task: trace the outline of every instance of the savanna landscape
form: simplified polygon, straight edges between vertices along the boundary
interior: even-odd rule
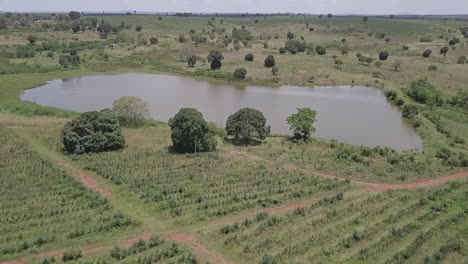
[[[291,263],[459,263],[468,264],[468,16],[425,17],[279,13],[272,14],[174,13],[98,13],[70,11],[53,13],[0,13],[0,263],[5,264],[40,263],[81,263],[86,264],[127,263],[149,264],[154,263],[249,263],[268,264]],[[306,92],[298,96],[309,97],[308,90],[341,88],[351,92],[343,98],[353,97],[353,89],[365,88],[397,114],[401,127],[422,145],[416,148],[402,146],[395,134],[397,145],[345,143],[323,132],[324,117],[330,116],[315,108],[290,99],[273,103],[267,99],[270,93],[289,91],[301,86]],[[178,110],[157,109],[150,97],[138,96],[139,83],[150,75],[177,78],[175,83],[194,83],[183,89],[196,89],[202,83],[216,93],[217,87],[242,93],[261,87],[265,100],[246,103],[251,95],[222,120],[209,120],[210,113],[180,102],[158,93],[159,99],[175,105]],[[374,137],[374,128],[390,120],[376,113],[347,111],[353,119],[341,125],[339,133],[346,134],[355,126],[364,140]],[[123,88],[126,94],[111,103],[94,103],[93,99],[109,100],[115,96],[108,79],[136,72]],[[79,87],[89,75],[98,85],[83,95],[92,111],[75,111],[70,102],[79,100]],[[49,104],[34,96],[25,99],[27,93],[57,87],[58,98]],[[237,107],[239,97],[227,97],[211,111],[216,112]],[[283,134],[269,116],[286,115],[280,121],[291,130]],[[150,79],[149,90],[169,87],[167,83]],[[277,113],[280,104],[290,105],[293,112]],[[374,103],[355,99],[355,106]],[[361,128],[353,118],[364,120],[366,126]],[[331,95],[319,94],[326,105]],[[337,115],[347,112],[333,104]],[[198,100],[196,90],[187,101]],[[349,103],[344,99],[337,105]]]

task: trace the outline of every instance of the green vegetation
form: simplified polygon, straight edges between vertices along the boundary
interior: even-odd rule
[[[120,122],[124,124],[131,125],[140,125],[144,120],[149,118],[149,104],[136,97],[130,96],[125,96],[113,102],[112,108],[112,112],[118,116]]]
[[[74,154],[78,154],[116,150],[121,149],[125,147],[125,140],[122,135],[118,119],[111,113],[87,112],[80,115],[80,117],[66,124],[62,131],[62,139],[64,150],[69,153]]]
[[[183,108],[170,120],[169,124],[171,128],[171,135],[174,151],[182,153],[205,152],[214,151],[216,147],[217,143],[214,137],[214,131],[212,131],[203,117],[202,113],[192,108]]]
[[[27,257],[26,262],[40,254],[64,249],[66,255],[40,258],[43,263],[203,263],[219,263],[218,259],[200,253],[203,247],[236,263],[465,263],[467,259],[466,178],[450,184],[415,189],[372,193],[352,181],[397,184],[435,178],[466,170],[468,166],[468,99],[466,67],[466,22],[454,20],[409,20],[372,17],[299,16],[213,17],[124,15],[120,16],[89,16],[76,12],[68,15],[32,14],[0,14],[0,157],[1,195],[0,261]],[[169,125],[148,121],[120,129],[119,121],[147,118],[147,106],[136,100],[120,101],[112,110],[83,115],[19,100],[22,90],[39,86],[50,80],[97,74],[115,74],[129,71],[178,74],[204,80],[268,86],[365,85],[378,87],[414,128],[425,143],[422,152],[398,152],[385,147],[367,148],[312,137],[315,112],[302,109],[288,120],[296,138],[309,139],[293,141],[286,137],[269,135],[267,121],[260,111],[243,109],[229,118],[224,129],[206,122],[197,110],[182,109],[171,121]],[[80,176],[113,191],[107,200],[77,181]],[[195,252],[165,238],[185,231],[197,237],[184,243]],[[309,204],[289,212],[275,213],[270,207],[298,202]],[[152,234],[131,244],[120,243],[146,232]],[[61,131],[64,126],[65,150],[82,155],[65,155],[62,151]],[[85,244],[92,248],[115,246],[99,252],[88,252]],[[330,174],[348,179],[343,181],[320,178]]]

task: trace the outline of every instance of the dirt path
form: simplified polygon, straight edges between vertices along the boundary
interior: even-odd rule
[[[446,176],[438,178],[426,180],[407,183],[401,184],[386,184],[366,182],[354,180],[350,180],[351,182],[362,185],[367,186],[369,190],[376,192],[381,192],[389,190],[403,189],[407,189],[419,187],[423,187],[442,183],[458,179],[465,177],[468,177],[468,172],[463,172],[455,174]],[[296,166],[292,164],[286,164],[285,167],[292,169],[297,169],[312,173],[323,178],[330,179],[334,179],[344,181],[348,179],[333,175],[325,174],[314,171],[310,171],[306,169]],[[257,161],[263,161],[271,164],[275,162],[251,153],[243,152],[236,150],[225,150],[235,154],[240,155],[250,160]]]
[[[83,183],[86,187],[97,192],[103,197],[107,198],[112,197],[112,193],[103,187],[95,180],[78,167],[71,164],[57,154],[45,149],[37,140],[27,135],[22,135],[26,139],[39,150],[44,150],[43,156],[47,159],[53,162],[58,166],[65,168],[78,180]],[[194,235],[185,233],[173,233],[163,239],[180,243],[190,247],[197,256],[212,263],[221,264],[233,264],[221,255],[206,248]],[[468,172],[464,172],[456,174],[429,180],[403,184],[384,184],[355,181],[350,181],[358,184],[367,186],[371,191],[379,192],[396,189],[404,189],[427,186],[441,183],[457,179],[464,177],[468,177]],[[258,211],[264,211],[273,214],[290,211],[299,208],[309,206],[316,198],[309,201],[282,205],[263,209]],[[248,159],[256,161],[263,161],[269,163],[274,163],[274,161],[269,160],[254,154],[235,150],[227,150],[230,152]],[[129,246],[141,239],[145,240],[149,240],[152,235],[148,233],[143,233],[137,237],[123,241],[117,244],[123,247]],[[82,248],[83,255],[91,253],[101,252],[112,248],[112,246],[106,246],[94,247],[87,245]],[[62,257],[66,249],[62,249],[36,255],[35,258],[43,258],[49,256]],[[337,179],[343,181],[347,179],[337,176],[324,174],[312,171],[312,173],[318,176],[329,179]],[[28,263],[26,258],[19,260],[0,262],[0,264],[23,264]],[[289,169],[298,169],[311,172],[303,168],[298,167],[292,164],[285,164]],[[236,217],[247,217],[244,214]],[[254,214],[259,212],[251,212],[248,214]],[[154,222],[158,219],[150,219]]]

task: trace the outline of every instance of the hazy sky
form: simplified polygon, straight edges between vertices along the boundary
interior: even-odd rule
[[[468,14],[468,0],[448,0],[444,1],[438,0],[192,0],[72,0],[0,0],[0,11],[67,11],[71,10],[86,11],[111,11],[132,10],[154,12],[247,12],[253,13],[258,12],[290,12],[307,13],[362,14]]]

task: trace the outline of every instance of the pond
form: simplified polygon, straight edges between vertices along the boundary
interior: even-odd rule
[[[286,119],[289,115],[296,112],[298,107],[309,107],[318,112],[315,137],[335,140],[353,145],[376,146],[386,146],[399,150],[421,150],[423,146],[422,141],[412,126],[405,121],[398,110],[388,103],[381,91],[375,88],[359,86],[316,87],[314,88],[286,86],[276,88],[252,86],[246,87],[238,87],[230,85],[223,85],[177,76],[158,74],[127,73],[118,75],[108,75],[86,76],[77,78],[51,81],[41,87],[25,90],[21,98],[26,101],[31,101],[43,105],[81,112],[111,108],[113,101],[124,96],[135,96],[149,102],[152,119],[167,121],[182,107],[190,107],[197,108],[207,120],[215,122],[219,125],[224,125],[229,115],[244,107],[256,108],[264,113],[274,134],[290,134]]]

